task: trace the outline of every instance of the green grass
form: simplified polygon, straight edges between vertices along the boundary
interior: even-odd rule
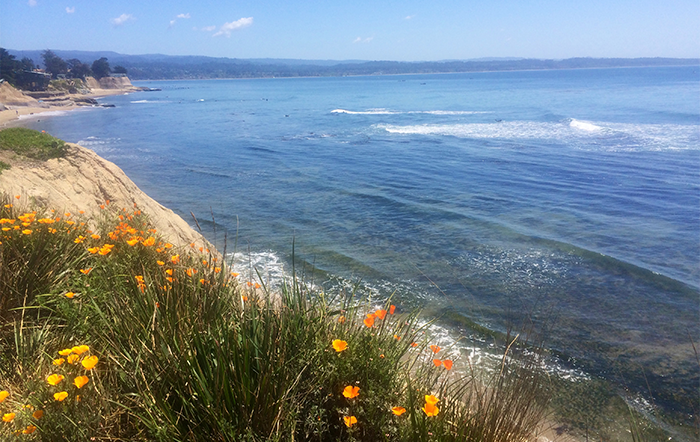
[[[194,247],[176,250],[152,230],[145,213],[107,206],[93,222],[74,214],[34,213],[4,195],[0,207],[0,317],[0,389],[10,394],[0,405],[0,414],[16,413],[12,422],[0,422],[0,440],[36,425],[33,440],[284,441],[527,441],[543,418],[548,403],[548,380],[525,353],[508,354],[485,377],[476,373],[455,349],[430,349],[431,337],[418,311],[405,311],[397,300],[388,300],[383,307],[372,306],[356,291],[327,293],[306,284],[294,273],[278,292],[270,292],[254,274],[240,274],[217,256]],[[424,411],[426,394],[439,398],[437,416],[428,416]],[[59,351],[86,344],[90,350],[79,356],[59,355]],[[80,365],[87,355],[99,357],[97,366],[89,370]],[[342,394],[347,386],[359,387],[359,396],[349,399]],[[433,364],[433,359],[456,361],[454,370]],[[61,374],[66,378],[57,385],[47,384],[49,374]],[[79,389],[72,382],[79,375],[89,377],[88,384]],[[331,342],[345,340],[348,349],[336,351]],[[67,398],[59,402],[52,395],[65,390]],[[398,417],[391,409],[400,406],[407,410]],[[358,422],[349,427],[343,419],[353,416]],[[364,320],[378,313],[370,327]],[[37,409],[45,412],[39,419],[32,415]]]
[[[7,170],[11,168],[11,165],[8,164],[2,161],[0,161],[0,174],[1,174],[3,170]]]
[[[0,131],[0,150],[5,150],[14,152],[19,155],[29,158],[39,160],[47,160],[53,158],[59,158],[65,156],[65,142],[48,134],[34,130],[23,128],[9,128]]]

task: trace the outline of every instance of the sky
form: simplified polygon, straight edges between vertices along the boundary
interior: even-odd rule
[[[64,50],[113,51],[126,54],[200,55],[235,58],[287,58],[317,60],[376,60],[421,61],[456,60],[497,57],[560,59],[575,57],[700,57],[700,0],[694,0],[368,0],[303,0],[294,2],[279,0],[128,0],[112,1],[90,0],[0,0],[0,47],[17,50]]]

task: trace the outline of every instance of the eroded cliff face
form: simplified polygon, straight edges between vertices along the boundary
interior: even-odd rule
[[[67,152],[64,158],[48,160],[44,162],[31,160],[2,152],[0,160],[9,163],[12,167],[0,173],[0,192],[4,192],[12,196],[17,195],[33,200],[37,206],[55,209],[64,212],[78,213],[82,210],[89,216],[97,216],[101,206],[109,199],[111,205],[121,208],[132,209],[135,204],[148,215],[157,230],[165,239],[178,246],[185,246],[194,242],[198,246],[212,247],[201,234],[192,229],[189,224],[171,210],[156,202],[137,187],[118,166],[100,157],[92,151],[79,145],[67,143]]]
[[[93,77],[86,77],[86,83],[88,87],[92,90],[101,89],[108,90],[112,89],[129,90],[138,90],[138,88],[132,85],[128,77],[104,77],[98,80]]]

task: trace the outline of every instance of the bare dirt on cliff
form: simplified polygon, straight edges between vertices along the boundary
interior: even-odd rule
[[[165,239],[178,246],[185,246],[195,242],[196,246],[212,247],[205,238],[179,216],[147,195],[136,186],[118,166],[100,157],[92,151],[79,145],[67,143],[67,152],[64,158],[54,159],[46,161],[34,161],[7,151],[0,151],[0,160],[11,165],[10,169],[3,170],[0,174],[0,191],[12,196],[19,195],[21,201],[32,207],[58,210],[62,212],[78,213],[83,210],[88,217],[96,217],[107,200],[118,208],[132,209],[135,205],[146,213],[157,230]]]

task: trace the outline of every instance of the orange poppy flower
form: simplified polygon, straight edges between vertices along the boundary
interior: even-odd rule
[[[82,362],[83,367],[87,370],[90,370],[94,368],[98,361],[98,357],[93,355],[85,358]]]
[[[355,386],[346,386],[344,389],[342,394],[347,398],[351,399],[357,397],[359,394],[359,387]]]
[[[44,414],[44,411],[42,410],[36,410],[32,415],[33,418],[38,420],[42,418]]]
[[[8,391],[4,390],[2,391],[0,391],[0,403],[2,403],[8,396],[9,398],[10,393]]]
[[[100,250],[100,248],[96,246],[97,247],[91,247],[87,249],[88,252],[92,254],[97,254]]]
[[[352,425],[357,423],[357,420],[355,416],[345,416],[343,417],[345,425],[349,428],[353,426]]]
[[[80,272],[86,275],[89,274],[92,269],[93,268],[88,268],[86,269],[80,269]]]
[[[430,348],[433,353],[437,353],[442,349],[438,346],[434,345],[430,345]]]
[[[174,264],[178,264],[180,260],[179,254],[175,255],[174,254],[171,258],[171,262]]]
[[[72,365],[73,364],[75,364],[80,358],[80,356],[76,354],[72,354],[67,357],[67,362]]]
[[[402,338],[396,334],[395,333],[393,337],[397,340],[399,340]]]
[[[439,413],[439,409],[434,404],[426,403],[422,409],[428,417],[431,417],[435,416]]]
[[[89,346],[85,345],[78,345],[80,346],[75,346],[71,349],[74,354],[80,355],[85,352],[89,351]]]
[[[137,238],[133,238],[131,239],[126,241],[128,245],[133,246],[135,246],[139,241],[139,239]]]
[[[411,347],[417,347],[418,345],[417,343],[413,342],[411,343]]]
[[[78,388],[80,389],[81,388],[89,382],[89,378],[86,376],[77,376],[74,380],[74,385]]]
[[[59,374],[53,374],[47,377],[47,383],[53,386],[54,386],[60,383],[64,378],[64,376]]]
[[[332,341],[332,345],[336,352],[341,352],[347,349],[349,347],[348,346],[347,342],[339,339],[337,339]]]
[[[435,366],[438,367],[442,365],[442,361],[439,359],[433,359],[432,361]]]
[[[75,295],[75,293],[73,292],[67,292],[64,296],[70,299],[72,299]]]
[[[29,425],[21,432],[24,434],[31,434],[35,432],[37,428],[37,427],[33,425]]]
[[[53,360],[52,364],[56,366],[58,366],[62,365],[65,361],[65,359],[63,358],[59,358],[54,360]]]
[[[197,270],[192,268],[188,268],[186,271],[187,276],[191,276],[190,277],[197,273]]]
[[[344,323],[346,320],[345,316],[341,316],[338,318],[338,322],[340,323]]]
[[[453,361],[449,360],[445,360],[444,359],[443,364],[447,370],[451,370],[451,369],[453,365]]]
[[[391,409],[393,414],[399,416],[406,412],[406,409],[403,407],[398,406],[400,407],[394,407]]]
[[[166,264],[162,261],[158,261],[160,260],[156,261],[159,266],[163,266]]]
[[[68,393],[65,391],[56,393],[53,395],[55,400],[60,402],[61,401],[62,401],[68,397]]]
[[[66,356],[72,353],[72,349],[68,348],[69,349],[64,349],[58,352],[60,356]]]
[[[96,239],[100,239],[100,235],[98,234],[93,234],[92,233],[91,238]]]
[[[15,413],[8,413],[4,414],[2,419],[3,421],[8,423],[13,421],[16,415]]]
[[[371,327],[374,325],[375,317],[373,314],[369,314],[363,321],[364,323],[367,327]]]
[[[390,315],[393,315],[395,311],[396,307],[395,305],[390,305],[389,312]]]
[[[375,312],[376,317],[377,317],[381,320],[383,320],[385,317],[387,313],[387,311],[383,309],[380,309]]]
[[[148,238],[143,241],[142,242],[143,245],[147,247],[152,246],[154,245],[156,241],[154,237],[150,236]]]
[[[425,399],[426,403],[433,405],[440,401],[439,400],[438,398],[432,395],[425,395]]]

